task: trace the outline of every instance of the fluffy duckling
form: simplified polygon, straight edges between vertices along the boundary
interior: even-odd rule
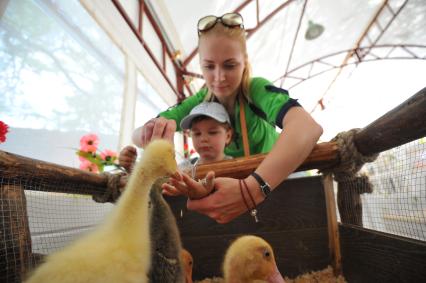
[[[47,257],[47,261],[38,268],[26,282],[27,283],[110,283],[143,283],[148,282],[148,274],[151,262],[151,248],[148,206],[150,189],[156,179],[162,176],[177,173],[177,167],[173,145],[165,140],[157,140],[150,143],[145,150],[142,158],[133,171],[125,190],[111,214],[104,223],[92,232],[60,251]]]
[[[226,253],[223,264],[224,280],[227,283],[243,283],[256,282],[283,283],[285,282],[280,273],[277,267],[272,247],[264,240],[259,237],[251,235],[246,235],[238,238],[231,244]]]
[[[185,283],[193,283],[192,279],[193,263],[193,258],[191,254],[185,249],[182,249],[181,252],[181,258],[185,275]]]

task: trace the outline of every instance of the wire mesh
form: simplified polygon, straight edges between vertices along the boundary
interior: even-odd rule
[[[354,181],[349,187],[350,192],[337,192],[337,202],[339,206],[340,222],[361,226],[370,229],[419,240],[426,241],[426,137],[381,153],[375,162],[365,164],[360,171],[368,177],[373,189],[369,192],[365,183]]]
[[[44,256],[63,247],[81,235],[89,231],[97,224],[102,221],[113,205],[108,203],[100,204],[93,201],[91,196],[86,194],[95,191],[94,187],[87,185],[68,184],[64,182],[53,182],[49,180],[31,179],[31,172],[24,173],[20,172],[19,178],[0,178],[0,282],[21,282],[27,273],[40,263]],[[50,192],[48,191],[66,191],[71,185],[83,194],[73,194]]]
[[[14,174],[4,174],[0,171],[0,282],[21,282],[23,277],[42,260],[44,256],[63,247],[81,235],[89,231],[97,224],[102,221],[113,205],[96,203],[90,195],[100,190],[89,184],[78,184],[39,178],[35,178],[37,167],[27,172],[18,172]],[[341,222],[362,226],[366,228],[389,233],[426,242],[426,137],[381,153],[375,162],[366,164],[362,170],[368,177],[373,189],[364,182],[352,182],[346,192],[338,191],[337,196]],[[69,194],[70,188],[77,193]]]

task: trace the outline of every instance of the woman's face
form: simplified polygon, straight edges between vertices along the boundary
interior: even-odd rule
[[[231,141],[232,134],[232,130],[229,128],[225,128],[222,124],[215,120],[211,118],[207,118],[194,122],[191,127],[191,135],[194,147],[200,156],[200,163],[206,163],[215,161],[219,161],[224,159],[224,149],[226,145]]]
[[[237,40],[221,35],[213,34],[202,36],[199,45],[199,53],[202,72],[208,88],[220,99],[225,99],[234,96],[240,86],[245,65],[245,57],[241,43]]]

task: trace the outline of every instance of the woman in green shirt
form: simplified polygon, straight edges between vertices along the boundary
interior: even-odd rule
[[[157,118],[152,119],[133,133],[133,142],[138,146],[144,147],[151,139],[164,138],[173,141],[174,132],[178,129],[181,119],[189,113],[193,107],[204,101],[216,101],[222,104],[230,115],[235,133],[233,141],[225,150],[226,154],[235,157],[244,156],[239,112],[239,101],[243,101],[249,140],[250,154],[269,153],[255,171],[255,176],[251,175],[244,179],[256,205],[264,201],[269,188],[260,188],[265,182],[272,191],[277,186],[303,162],[312,150],[322,133],[322,129],[304,109],[295,100],[291,99],[286,91],[275,87],[264,78],[251,78],[246,45],[246,36],[241,15],[229,12],[221,17],[209,16],[200,19],[198,25],[199,40],[198,47],[202,72],[207,87],[177,105],[159,114]],[[221,223],[226,223],[248,210],[240,192],[238,179],[221,177],[214,180],[214,192],[206,197],[198,200],[188,200],[188,209],[197,211],[206,215]],[[184,177],[188,186],[198,187],[200,183]],[[282,128],[281,133],[276,132],[275,126]]]

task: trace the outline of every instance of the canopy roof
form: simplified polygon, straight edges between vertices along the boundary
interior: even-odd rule
[[[182,54],[180,64],[190,73],[201,74],[198,61],[196,24],[199,18],[206,15],[221,15],[228,12],[236,11],[242,14],[248,35],[249,56],[254,76],[266,77],[277,85],[290,90],[292,95],[300,100],[305,109],[321,120],[319,110],[328,110],[335,103],[334,108],[342,104],[336,97],[344,97],[346,101],[352,103],[351,99],[341,93],[347,90],[338,87],[340,81],[351,78],[350,83],[342,84],[354,90],[353,83],[369,85],[378,84],[383,87],[390,78],[383,70],[397,74],[395,81],[401,85],[412,86],[397,92],[404,94],[396,99],[382,111],[369,111],[381,114],[400,103],[424,86],[424,79],[419,79],[419,73],[426,71],[425,66],[426,52],[426,0],[372,0],[366,1],[338,0],[299,0],[277,1],[258,0],[236,1],[210,1],[188,0],[183,1],[161,0],[146,2],[153,10],[170,44]],[[324,27],[323,33],[317,38],[309,40],[305,36],[310,21]],[[360,63],[384,60],[393,59],[391,64],[382,63],[377,65],[369,64],[369,71],[360,67]],[[371,81],[357,80],[356,73],[360,71],[365,75],[373,72],[374,76],[368,75]],[[191,84],[194,91],[204,83],[201,79],[195,79]],[[389,93],[387,88],[370,88],[372,92]],[[333,96],[333,91],[341,94]],[[364,87],[362,92],[366,92],[371,95]],[[379,103],[384,98],[379,96]],[[404,64],[395,60],[402,60]]]

